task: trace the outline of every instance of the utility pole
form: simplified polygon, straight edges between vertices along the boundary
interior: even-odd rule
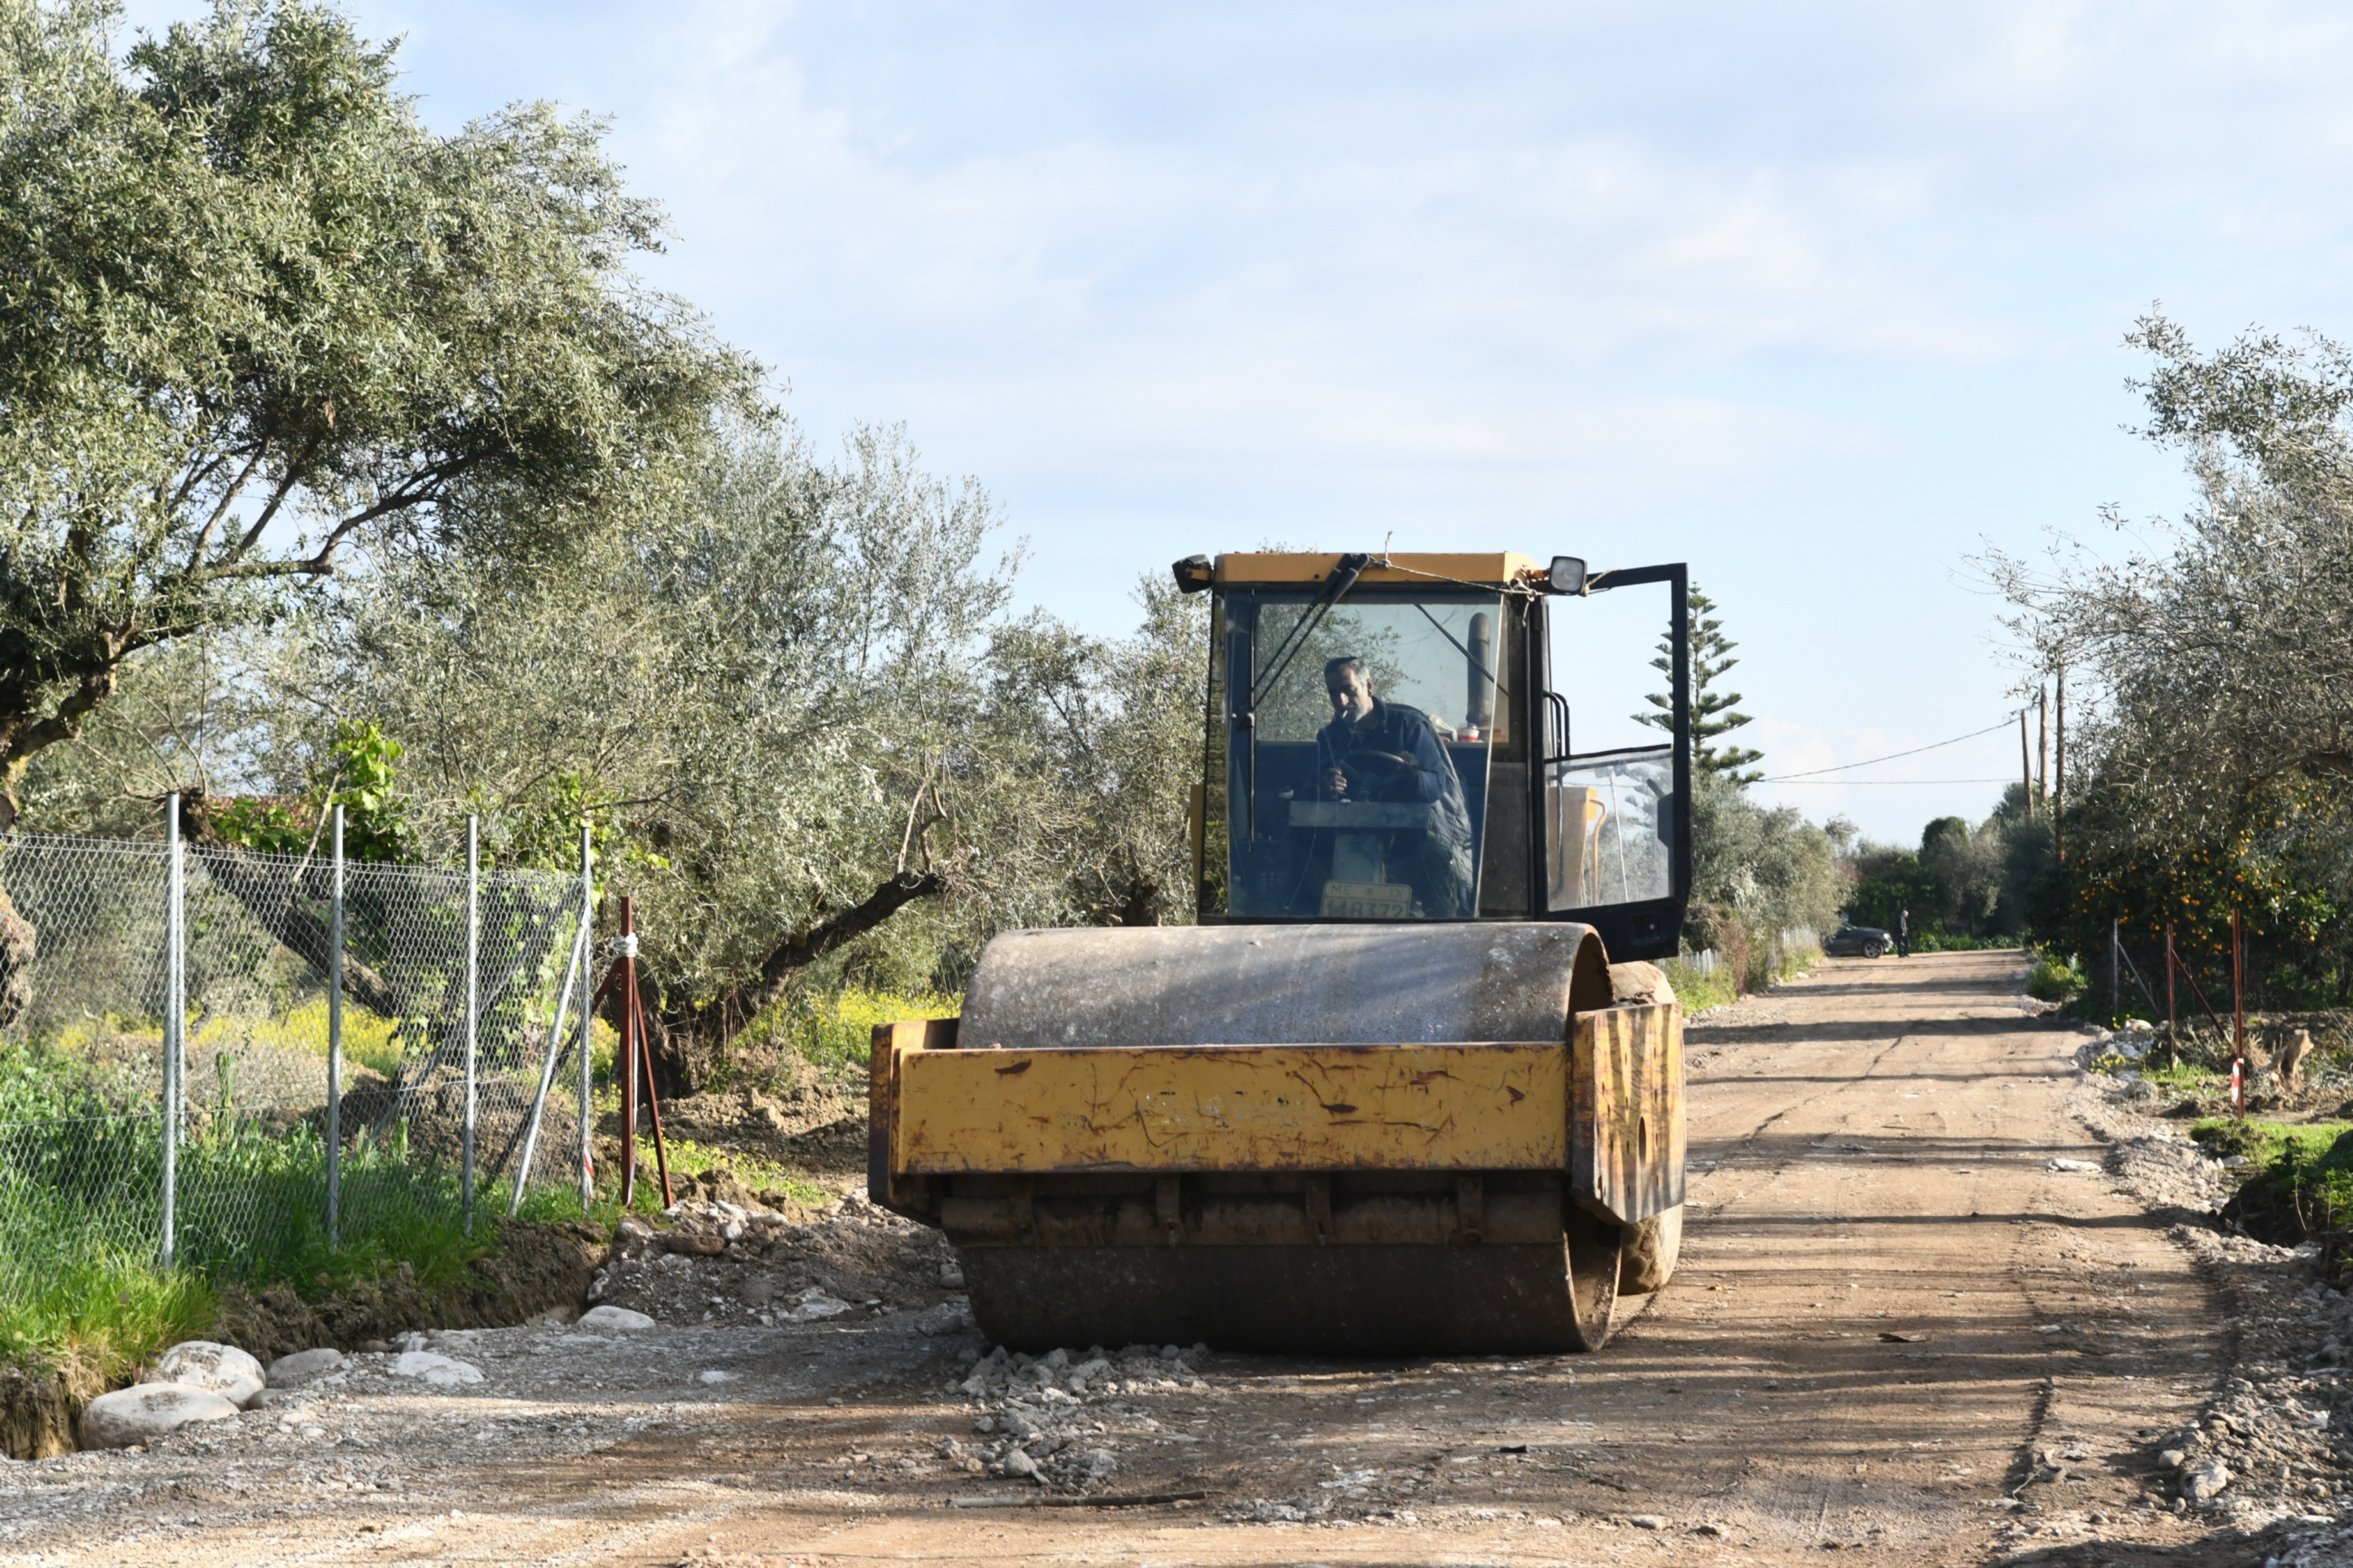
[[[2033,782],[2030,752],[2026,711],[2022,707],[2019,716],[2021,769],[2021,786],[2025,815],[2031,822],[2035,816],[2035,804],[2033,795]]]
[[[2056,752],[2052,815],[2056,859],[2064,862],[2064,824],[2066,810],[2066,742],[2065,671],[2063,665],[2056,674],[2055,726]]]
[[[2037,764],[2035,773],[2035,788],[2039,805],[2046,816],[2048,811],[2048,791],[2050,775],[2049,692],[2047,685],[2039,685],[2036,707]]]

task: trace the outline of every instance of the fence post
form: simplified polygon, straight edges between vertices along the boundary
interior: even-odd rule
[[[595,946],[593,939],[594,901],[591,827],[584,821],[581,830],[581,875],[582,921],[589,927],[584,934],[584,958],[579,975],[578,1114],[580,1192],[584,1213],[593,1207],[595,1192],[593,1099],[593,1070],[591,1059]]]
[[[164,1042],[164,1134],[162,1152],[160,1247],[162,1268],[173,1268],[176,1250],[176,1173],[184,1069],[185,978],[182,961],[185,930],[183,854],[180,828],[180,795],[175,791],[167,797],[167,860]]]
[[[469,815],[467,831],[467,901],[466,922],[463,1109],[461,1156],[461,1203],[463,1225],[470,1233],[473,1227],[476,1178],[479,911],[479,817]]]
[[[341,1090],[345,929],[344,919],[345,889],[344,808],[340,803],[332,807],[332,883],[328,1015],[328,1097],[326,1124],[326,1222],[328,1245],[332,1250],[339,1245],[340,1194]]]

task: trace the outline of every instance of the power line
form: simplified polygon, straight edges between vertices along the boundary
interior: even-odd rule
[[[1784,783],[1845,787],[1900,785],[1922,785],[2008,784],[2019,781],[2009,777],[1927,780],[1855,780],[1811,778],[1794,776],[1787,779],[1758,781],[1762,783]]]
[[[2008,728],[2015,720],[2014,716],[1980,730],[1931,744],[1875,758],[1756,781],[1759,783],[1781,783],[1811,778],[1820,774],[1846,771],[1935,750]],[[1952,781],[1957,782],[2000,782],[1996,781]]]

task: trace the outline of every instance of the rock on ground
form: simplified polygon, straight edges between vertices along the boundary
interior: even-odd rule
[[[418,1379],[436,1386],[453,1386],[480,1383],[484,1377],[480,1366],[429,1352],[412,1350],[398,1355],[389,1367],[393,1375]]]
[[[654,1328],[657,1321],[647,1314],[614,1305],[607,1304],[595,1307],[583,1313],[578,1321],[580,1328],[616,1331],[636,1331]]]
[[[96,1397],[86,1406],[81,1416],[79,1436],[84,1449],[111,1449],[142,1445],[190,1423],[232,1418],[239,1414],[238,1407],[221,1394],[179,1383],[141,1384]]]
[[[269,1388],[281,1390],[294,1388],[342,1369],[348,1362],[343,1352],[331,1347],[295,1352],[280,1357],[271,1363],[268,1370],[267,1379]]]
[[[962,1308],[963,1295],[943,1279],[957,1278],[953,1250],[939,1233],[850,1195],[806,1224],[725,1201],[683,1200],[668,1212],[668,1229],[625,1223],[608,1265],[591,1281],[590,1299],[674,1325],[705,1322],[775,1324],[842,1316],[852,1309],[887,1304],[895,1311],[930,1312]],[[947,1310],[939,1321],[953,1327],[955,1312]]]
[[[261,1363],[252,1355],[235,1346],[203,1341],[190,1341],[170,1347],[158,1361],[154,1381],[216,1392],[240,1408],[250,1402],[269,1382]]]

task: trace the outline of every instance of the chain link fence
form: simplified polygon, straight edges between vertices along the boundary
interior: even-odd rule
[[[191,1265],[229,1275],[295,1276],[354,1246],[393,1256],[423,1228],[478,1225],[519,1205],[531,1185],[588,1191],[587,879],[539,872],[343,862],[327,834],[317,855],[273,856],[226,846],[136,843],[22,835],[0,839],[0,1294],[33,1272],[110,1254]]]

